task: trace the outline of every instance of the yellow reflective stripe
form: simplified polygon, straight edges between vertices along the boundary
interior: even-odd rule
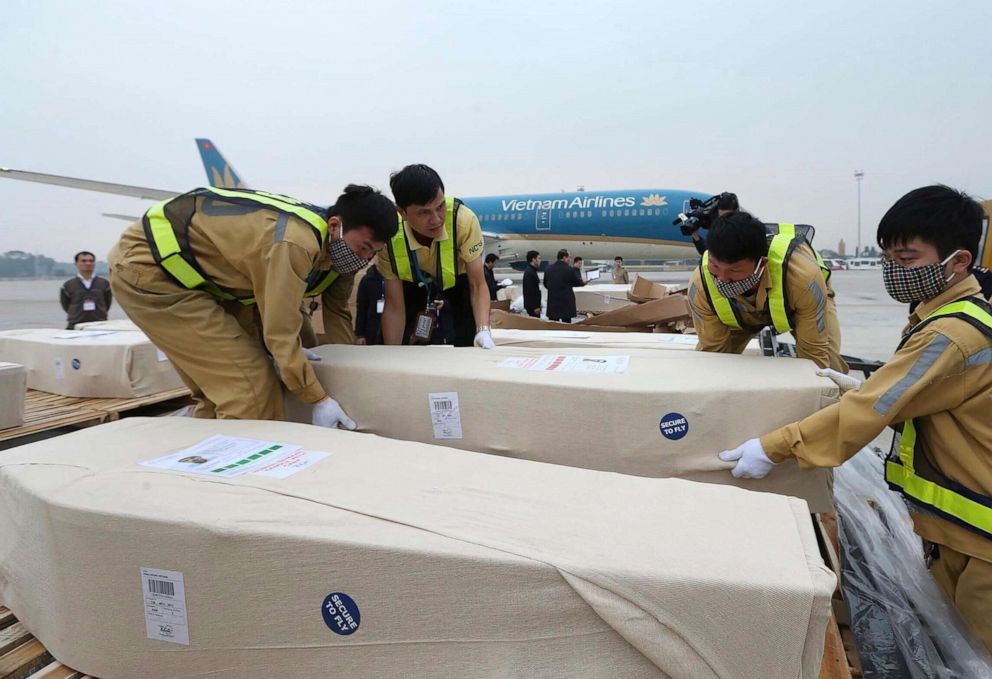
[[[920,477],[912,470],[895,462],[887,461],[885,473],[886,480],[901,488],[906,494],[927,505],[934,507],[987,533],[992,535],[992,509],[949,489]]]
[[[992,316],[979,306],[963,300],[944,305],[927,317],[927,319],[954,314],[961,314],[966,315],[977,320],[992,329]]]
[[[438,255],[441,265],[442,288],[446,290],[454,286],[457,272],[455,235],[454,230],[454,198],[446,198],[446,210],[445,227],[448,238],[439,243]]]
[[[900,439],[899,450],[899,457],[903,465],[909,470],[915,472],[914,461],[914,456],[916,440],[916,435],[915,424],[911,419],[904,423]]]
[[[768,297],[769,309],[775,331],[782,334],[791,330],[785,303],[784,282],[784,261],[790,246],[795,237],[795,229],[794,224],[779,224],[778,234],[774,236],[769,247],[768,258],[768,264],[771,286]]]
[[[406,238],[404,222],[401,216],[397,213],[398,225],[398,229],[391,242],[392,246],[392,255],[394,272],[400,280],[414,282],[413,273],[409,257],[409,251]]]
[[[333,283],[339,275],[337,271],[331,270],[316,286],[306,291],[304,295],[306,297],[314,297],[319,295]]]
[[[701,269],[702,277],[715,312],[722,323],[727,326],[736,329],[740,329],[741,327],[734,313],[730,301],[720,293],[711,275],[708,270],[708,251],[703,253],[701,264]]]
[[[298,200],[290,197],[264,192],[248,192],[211,187],[206,190],[219,196],[249,200],[287,212],[291,213],[307,222],[318,231],[322,247],[327,240],[327,222],[322,216],[302,206]]]

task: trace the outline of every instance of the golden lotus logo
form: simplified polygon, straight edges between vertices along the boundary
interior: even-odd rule
[[[667,205],[667,201],[666,197],[655,194],[650,194],[642,199],[640,205],[646,207],[665,206]]]

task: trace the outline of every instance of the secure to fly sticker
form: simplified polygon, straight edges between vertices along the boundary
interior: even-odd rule
[[[321,613],[326,626],[338,635],[350,635],[357,631],[360,625],[361,619],[359,608],[353,599],[345,593],[335,592],[326,596],[321,607]]]
[[[680,413],[673,412],[665,415],[659,420],[659,428],[660,432],[666,439],[673,440],[679,440],[683,438],[687,435],[689,427],[688,421],[686,417]]]

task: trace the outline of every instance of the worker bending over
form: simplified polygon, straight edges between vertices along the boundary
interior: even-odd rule
[[[369,260],[393,235],[397,229],[394,204],[372,187],[349,185],[333,206],[326,209],[278,194],[240,189],[200,188],[157,204],[125,231],[108,257],[112,290],[129,317],[169,359],[196,399],[196,417],[277,420],[283,417],[282,383],[301,400],[314,405],[313,424],[332,427],[341,424],[352,430],[356,425],[324,391],[307,360],[299,338],[302,320],[299,308],[304,295],[319,295],[343,273],[354,273],[355,260]]]
[[[765,327],[771,326],[777,334],[790,332],[795,336],[797,356],[811,360],[819,366],[845,373],[849,370],[840,355],[841,338],[833,290],[829,283],[829,272],[803,234],[811,227],[783,224],[767,226],[746,212],[732,212],[714,219],[706,239],[707,250],[698,269],[691,275],[688,293],[700,350],[723,353],[741,353],[749,342]]]

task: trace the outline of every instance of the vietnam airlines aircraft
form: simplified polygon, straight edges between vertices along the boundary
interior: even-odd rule
[[[679,213],[687,211],[690,198],[707,199],[710,194],[668,189],[636,189],[613,191],[584,191],[561,193],[477,197],[458,196],[480,219],[486,243],[486,251],[498,254],[502,262],[523,269],[526,252],[531,249],[539,251],[545,261],[553,261],[558,249],[568,249],[572,255],[589,260],[611,260],[618,255],[628,260],[652,260],[675,259],[696,256],[691,240],[672,223]],[[0,177],[4,177],[158,200],[174,196],[177,192],[0,168]],[[248,188],[234,169],[209,139],[199,137],[196,141],[210,185],[223,188]],[[124,215],[107,215],[127,219],[137,219]]]

